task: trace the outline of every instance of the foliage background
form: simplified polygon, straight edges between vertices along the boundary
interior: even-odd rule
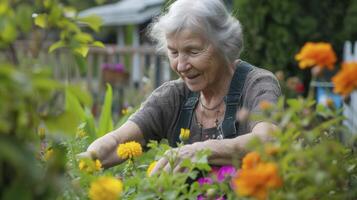
[[[234,0],[234,12],[243,25],[245,36],[245,52],[243,57],[249,60],[259,66],[264,66],[275,71],[279,69],[291,72],[297,72],[296,64],[294,62],[294,56],[302,45],[307,41],[323,41],[331,43],[341,57],[343,44],[345,40],[353,40],[357,38],[357,2],[353,0],[337,1],[330,0],[322,1],[310,1],[306,0],[296,1],[285,1],[273,0],[269,1],[261,0]]]

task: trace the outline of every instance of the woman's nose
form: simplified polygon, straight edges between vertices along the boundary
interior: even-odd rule
[[[179,54],[178,59],[177,71],[180,72],[185,71],[187,70],[189,66],[188,64],[186,55],[182,54]]]

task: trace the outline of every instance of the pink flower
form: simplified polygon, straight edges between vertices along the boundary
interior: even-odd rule
[[[216,174],[218,183],[219,182],[223,182],[227,177],[234,176],[236,172],[236,168],[235,170],[234,166],[228,165],[227,166],[223,166],[219,169],[217,173]]]
[[[198,181],[199,185],[201,186],[205,184],[212,184],[213,182],[213,180],[211,178],[207,177],[201,177],[203,178],[199,178]]]

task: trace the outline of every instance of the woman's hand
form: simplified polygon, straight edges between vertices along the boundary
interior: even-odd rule
[[[160,159],[158,161],[154,168],[151,172],[150,176],[159,172],[165,171],[169,173],[170,172],[172,171],[173,173],[184,172],[185,168],[181,167],[181,163],[186,159],[190,159],[194,162],[196,158],[195,159],[195,154],[199,151],[204,149],[204,146],[202,142],[195,142],[197,143],[185,145],[181,147],[171,149],[165,152],[164,156]]]
[[[119,128],[95,140],[88,148],[86,152],[83,152],[77,155],[78,158],[87,158],[98,159],[101,161],[103,168],[108,168],[117,164],[119,164],[124,161],[118,157],[117,153],[117,149],[118,145],[126,142],[133,141],[139,142],[143,147],[146,143],[142,133],[138,125],[130,121],[128,121]]]

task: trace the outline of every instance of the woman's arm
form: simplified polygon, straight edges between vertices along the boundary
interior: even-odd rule
[[[200,148],[206,148],[210,149],[212,153],[209,159],[209,163],[215,165],[228,165],[233,164],[232,161],[234,158],[241,157],[246,153],[246,146],[252,139],[256,137],[260,138],[263,142],[267,142],[272,139],[270,133],[277,129],[277,126],[271,123],[267,122],[258,122],[254,127],[251,133],[245,134],[232,139],[214,140],[208,140],[200,143],[203,144],[198,144]]]
[[[211,154],[208,161],[212,165],[231,165],[234,158],[243,156],[246,152],[246,146],[250,140],[256,137],[260,138],[264,142],[268,142],[271,138],[270,133],[278,128],[275,125],[267,122],[260,122],[254,126],[251,133],[245,134],[232,139],[214,140],[209,140],[201,142],[198,142],[184,146],[179,149],[177,148],[173,150],[178,152],[178,156],[180,160],[187,158],[194,158],[195,153],[200,150],[207,149],[211,150]],[[170,171],[170,167],[166,157],[162,157],[158,162],[155,167],[150,174],[154,174],[162,169],[166,171]],[[178,166],[176,166],[175,167],[174,172],[183,170]],[[178,165],[181,163],[178,161]]]
[[[145,140],[143,134],[138,125],[130,121],[128,121],[119,128],[97,139],[88,147],[86,152],[79,154],[79,157],[92,157],[93,154],[100,160],[104,168],[111,167],[124,161],[118,158],[116,151],[119,144],[124,143],[130,141],[135,141],[139,143],[143,146],[145,145]]]

